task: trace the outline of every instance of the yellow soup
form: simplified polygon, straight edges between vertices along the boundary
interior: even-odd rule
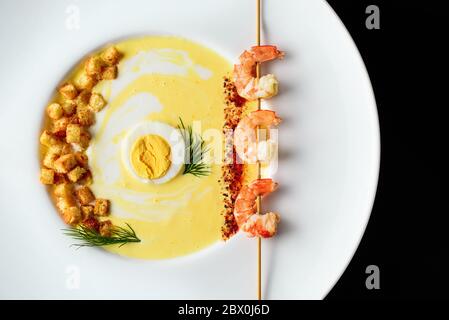
[[[134,177],[125,164],[123,151],[122,142],[129,131],[136,123],[158,121],[176,128],[180,118],[189,125],[198,120],[201,127],[194,129],[201,132],[211,129],[222,131],[224,118],[223,77],[231,71],[231,63],[210,49],[184,39],[173,37],[144,37],[116,43],[116,48],[124,55],[119,65],[118,79],[103,81],[95,87],[93,91],[100,92],[109,104],[96,117],[96,123],[91,129],[93,138],[87,151],[93,176],[92,189],[97,197],[106,198],[111,201],[111,221],[119,226],[129,223],[135,230],[141,242],[120,247],[112,246],[106,249],[124,256],[154,259],[170,258],[191,253],[206,247],[221,239],[221,228],[224,224],[222,187],[219,181],[221,177],[221,164],[212,164],[210,176],[201,177],[180,173],[168,182],[160,184],[146,183]],[[131,157],[136,171],[148,178],[163,176],[171,164],[169,160],[170,147],[156,136],[147,136],[136,142]]]

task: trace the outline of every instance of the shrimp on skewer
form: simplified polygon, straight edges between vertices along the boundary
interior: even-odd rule
[[[278,50],[276,46],[268,45],[264,45],[262,46],[254,46],[248,51],[245,50],[239,57],[240,64],[235,64],[233,75],[237,91],[240,96],[248,100],[256,100],[260,98],[267,99],[272,97],[278,93],[278,81],[274,75],[270,74],[263,76],[258,79],[256,77],[256,64],[276,59],[282,59],[284,56],[284,52]]]
[[[255,163],[258,159],[258,146],[256,130],[258,126],[267,127],[278,125],[281,121],[274,111],[268,110],[258,110],[251,113],[240,121],[235,130],[234,135],[234,144],[237,153],[241,160],[248,163]]]
[[[264,214],[257,214],[257,207],[256,200],[258,196],[264,196],[274,191],[277,187],[277,183],[270,179],[256,179],[248,185],[243,186],[239,194],[236,199],[234,209],[234,214],[237,224],[241,230],[247,233],[250,237],[259,236],[265,238],[273,237],[276,234],[277,228],[280,218],[278,214],[273,212],[269,212]]]

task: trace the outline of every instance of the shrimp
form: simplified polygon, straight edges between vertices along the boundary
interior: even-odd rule
[[[257,63],[260,63],[276,59],[276,58],[281,59],[284,57],[284,52],[278,50],[276,46],[268,45],[262,46],[254,46],[248,51],[245,50],[239,57],[240,64],[235,64],[233,75],[237,91],[240,96],[248,100],[255,100],[260,98],[267,99],[272,97],[278,93],[278,81],[274,75],[270,74],[263,76],[258,80],[256,78],[256,67]]]
[[[258,159],[258,146],[256,130],[257,126],[269,127],[273,125],[277,125],[281,122],[281,118],[277,117],[276,112],[269,110],[258,110],[251,113],[240,121],[237,126],[234,133],[234,145],[237,153],[241,160],[248,163],[255,163]]]
[[[276,189],[278,184],[271,179],[256,179],[249,184],[242,187],[239,194],[236,199],[234,207],[234,214],[237,224],[241,230],[247,233],[251,237],[258,236],[266,238],[272,237],[276,234],[277,228],[280,218],[278,214],[273,212],[269,212],[264,214],[256,214],[257,210],[257,205],[256,200],[258,196],[264,196],[272,192]]]

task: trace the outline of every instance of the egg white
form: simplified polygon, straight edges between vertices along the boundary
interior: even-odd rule
[[[136,179],[144,183],[149,183],[160,184],[168,182],[177,176],[184,167],[185,153],[186,146],[183,138],[178,129],[161,122],[148,121],[139,123],[130,129],[122,141],[121,149],[122,153],[122,160],[126,168],[132,175]],[[156,179],[146,179],[139,176],[135,171],[131,163],[131,153],[134,143],[140,138],[147,135],[157,135],[161,137],[169,144],[171,151],[170,156],[171,164],[165,175]]]

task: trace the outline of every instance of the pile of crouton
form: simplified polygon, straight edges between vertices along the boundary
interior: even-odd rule
[[[83,71],[75,83],[67,82],[59,86],[60,103],[54,102],[46,108],[49,124],[40,137],[40,142],[43,146],[44,155],[42,161],[40,181],[44,184],[50,186],[52,194],[56,201],[56,205],[65,223],[75,226],[81,223],[105,236],[110,236],[113,227],[110,220],[100,220],[104,217],[109,215],[110,204],[109,200],[96,198],[89,187],[92,182],[92,176],[85,151],[89,145],[91,138],[88,128],[95,123],[95,113],[101,111],[107,104],[101,94],[91,91],[100,80],[114,80],[118,74],[117,65],[122,55],[112,46],[97,55],[91,56],[86,60]]]

